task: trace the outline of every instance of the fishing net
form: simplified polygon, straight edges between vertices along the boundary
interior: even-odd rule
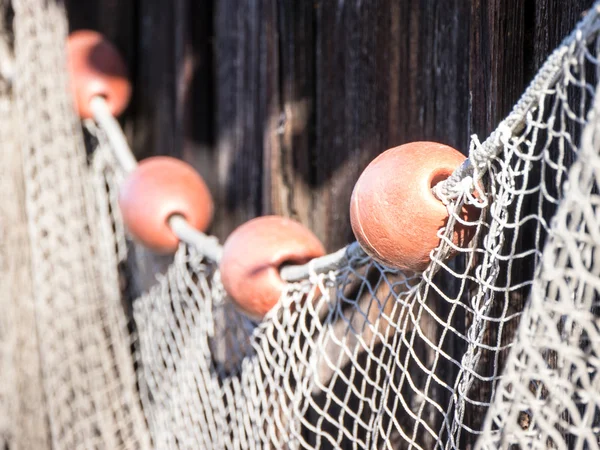
[[[39,0],[0,0],[0,186],[5,194],[0,209],[0,376],[0,449],[151,448],[383,448],[444,449],[483,448],[598,448],[600,428],[599,327],[597,302],[600,266],[595,259],[600,244],[598,183],[600,179],[600,102],[597,98],[600,4],[589,11],[580,25],[549,58],[511,114],[484,143],[473,137],[467,163],[434,190],[452,213],[428,268],[422,273],[407,273],[380,265],[352,244],[328,267],[313,263],[304,277],[288,284],[277,306],[258,324],[236,310],[221,285],[218,265],[196,247],[182,244],[167,270],[146,288],[154,275],[144,262],[148,255],[128,238],[119,211],[116,194],[126,174],[115,155],[109,133],[91,120],[80,126],[69,94],[64,49],[67,27],[61,4]],[[480,210],[471,244],[448,261],[452,232],[464,203]]]
[[[80,124],[70,98],[64,47],[67,25],[63,9],[58,3],[32,0],[3,2],[2,20],[11,17],[10,29],[4,34],[13,58],[13,74],[9,88],[2,92],[1,142],[2,152],[2,182],[9,190],[0,207],[2,236],[0,281],[1,289],[0,363],[3,368],[0,399],[0,440],[5,448],[39,449],[48,448],[136,448],[149,442],[136,388],[136,381],[126,317],[123,313],[111,217],[107,210],[105,185],[87,165]]]
[[[596,97],[588,118],[589,122],[583,133],[576,162],[571,167],[561,203],[553,220],[551,230],[532,286],[530,300],[522,316],[511,353],[486,420],[485,433],[479,448],[504,448],[509,443],[518,443],[524,448],[568,448],[597,448],[600,441],[599,353],[600,333],[598,314],[600,267],[595,258],[598,254],[600,242],[599,206],[600,160],[600,97]]]

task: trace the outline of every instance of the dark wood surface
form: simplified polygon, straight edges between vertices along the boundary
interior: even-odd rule
[[[569,32],[593,0],[371,0],[367,1],[305,0],[118,0],[68,0],[72,28],[90,27],[104,32],[117,43],[128,61],[135,90],[133,102],[122,120],[138,157],[167,153],[190,161],[206,179],[216,201],[216,217],[211,231],[222,239],[243,222],[258,215],[273,213],[294,217],[310,227],[331,252],[353,240],[347,207],[354,183],[368,162],[387,148],[415,140],[437,140],[467,152],[470,134],[477,134],[482,141],[508,113],[547,56]],[[480,414],[465,418],[467,425],[479,428]],[[515,325],[507,325],[503,339],[511,338]]]
[[[236,226],[257,215],[272,213],[288,215],[308,224],[332,251],[353,240],[347,213],[350,193],[359,174],[373,157],[390,147],[420,138],[441,141],[467,152],[470,133],[484,138],[510,109],[547,55],[565,36],[593,0],[444,0],[379,0],[358,2],[271,0],[156,1],[152,0],[68,0],[72,28],[97,28],[116,42],[128,61],[135,89],[134,99],[123,120],[138,157],[168,153],[192,162],[207,180],[218,205],[212,232],[224,239]]]

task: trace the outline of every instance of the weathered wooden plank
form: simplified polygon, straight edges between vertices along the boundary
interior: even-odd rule
[[[218,184],[218,179],[215,175],[217,156],[214,145],[215,125],[215,99],[214,46],[214,9],[212,3],[207,1],[200,2],[192,1],[189,5],[187,21],[188,32],[184,39],[186,50],[186,83],[187,87],[183,96],[184,121],[183,158],[197,168],[208,184],[213,192]],[[220,203],[215,206],[220,209]]]
[[[310,2],[298,2],[287,0],[277,4],[276,24],[277,60],[277,91],[272,106],[269,129],[272,133],[265,138],[268,143],[264,169],[265,191],[265,205],[268,212],[291,217],[314,229],[313,204],[314,171],[313,156],[315,149],[314,131],[315,111],[315,48],[314,5]]]
[[[213,230],[218,237],[225,238],[236,226],[271,209],[264,204],[264,156],[272,152],[268,138],[273,132],[272,109],[277,103],[277,62],[275,31],[275,3],[270,0],[243,1],[239,0],[223,0],[215,3],[215,65],[216,81],[215,104],[215,154],[210,185],[217,205]]]
[[[315,5],[316,50],[315,135],[314,166],[314,202],[312,227],[329,249],[335,249],[352,240],[353,236],[349,226],[349,201],[352,188],[360,173],[373,158],[388,147],[389,104],[388,89],[395,77],[387,55],[390,32],[390,1],[375,2],[321,2]]]
[[[183,112],[182,91],[185,91],[185,51],[184,40],[186,36],[187,26],[184,12],[187,5],[187,0],[176,0],[168,3],[156,2],[139,2],[136,14],[138,32],[136,36],[137,50],[133,80],[135,87],[135,94],[132,100],[132,115],[134,122],[133,145],[140,158],[158,154],[167,154],[181,158],[183,137]]]
[[[490,2],[474,0],[471,6],[471,24],[469,84],[471,96],[471,108],[469,122],[471,134],[477,134],[483,140],[493,131],[501,120],[508,114],[526,86],[524,71],[527,52],[525,37],[530,12],[525,3],[518,0],[503,1],[497,0]],[[464,426],[474,430],[480,430],[485,416],[485,407],[471,403],[465,410]],[[478,374],[488,377],[493,376],[498,364],[504,362],[496,360],[496,352],[482,351],[481,359],[476,370]],[[490,383],[476,380],[467,396],[473,402],[484,404],[490,401],[491,393]],[[491,323],[487,325],[484,341],[487,345],[494,346],[498,344],[498,327]],[[498,295],[490,316],[503,317],[504,297]],[[463,431],[461,435],[460,447],[469,448],[474,443],[476,436]],[[498,282],[506,282],[505,266]],[[520,303],[521,309],[524,301],[523,295],[514,301]],[[466,318],[465,329],[470,326],[470,318]],[[510,324],[505,328],[515,329],[516,324]]]

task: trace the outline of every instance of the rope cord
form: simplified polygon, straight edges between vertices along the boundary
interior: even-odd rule
[[[562,68],[565,56],[570,54],[571,47],[577,42],[583,39],[591,40],[595,35],[593,32],[583,33],[584,29],[598,28],[600,24],[594,24],[600,13],[600,4],[596,4],[578,24],[572,33],[564,39],[560,46],[549,56],[511,112],[499,125],[495,131],[480,145],[475,135],[472,139],[468,159],[454,171],[452,175],[432,188],[434,195],[444,203],[447,204],[463,195],[465,189],[475,190],[478,182],[486,172],[488,162],[500,152],[509,138],[525,126],[527,115],[538,105],[541,94],[558,81],[563,73]],[[467,188],[463,180],[471,178],[472,182]]]
[[[222,254],[222,247],[216,237],[207,235],[197,230],[181,215],[174,215],[169,218],[168,223],[171,229],[178,238],[187,244],[196,248],[208,259],[217,263],[220,262]]]
[[[125,136],[118,121],[112,115],[104,98],[97,96],[91,99],[90,105],[94,118],[98,125],[105,133],[110,143],[116,158],[122,169],[127,173],[132,172],[137,166],[137,161],[128,144]]]
[[[133,171],[137,166],[137,161],[127,142],[126,138],[120,125],[111,113],[104,98],[99,96],[93,98],[90,105],[95,120],[100,129],[105,133],[116,158],[122,169],[127,173]],[[362,248],[355,242],[333,253],[314,259],[303,265],[285,265],[280,272],[282,279],[288,282],[300,282],[307,279],[313,274],[327,273],[341,268],[351,259],[362,254]],[[169,218],[168,224],[176,236],[183,242],[195,248],[208,259],[216,263],[220,262],[222,254],[222,247],[215,236],[208,236],[191,226],[183,216],[175,215]]]

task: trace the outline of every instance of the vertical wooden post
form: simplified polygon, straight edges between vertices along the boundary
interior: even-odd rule
[[[509,112],[537,71],[552,51],[568,34],[581,18],[581,13],[593,5],[593,0],[577,0],[570,2],[558,2],[551,0],[538,0],[534,2],[522,2],[517,0],[488,2],[479,0],[473,0],[471,6],[471,17],[469,86],[471,98],[471,108],[469,116],[470,132],[485,138]],[[512,340],[519,322],[515,315],[515,319],[503,324],[502,329],[490,323],[483,342],[493,347],[499,345],[508,346]],[[529,287],[510,293],[509,311],[503,313],[504,300],[499,298],[490,312],[491,317],[502,317],[522,310],[528,297]],[[500,274],[500,284],[509,275],[513,285],[532,277],[534,269],[532,258],[520,258],[509,268],[510,274]],[[508,350],[497,355],[484,351],[477,370],[483,376],[492,376],[495,365],[502,369],[508,355]],[[516,252],[521,252],[535,243],[535,229],[530,222],[521,228]],[[465,416],[465,426],[477,430],[481,428],[484,418],[485,408],[472,406]],[[475,383],[469,396],[473,401],[488,402],[490,398],[490,383]],[[463,436],[461,446],[468,448],[474,444],[476,435]],[[529,182],[534,183],[539,180],[540,174],[531,173]],[[531,204],[529,209],[537,207]]]

